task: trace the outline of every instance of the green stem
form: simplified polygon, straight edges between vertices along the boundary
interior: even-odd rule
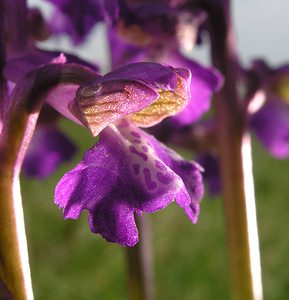
[[[126,248],[128,263],[129,292],[130,300],[154,300],[154,291],[153,260],[152,253],[150,222],[149,216],[144,215],[141,217],[136,217],[137,225],[138,225],[140,241],[137,245],[131,248]]]
[[[211,25],[212,57],[214,66],[218,68],[224,76],[225,80],[224,86],[215,99],[215,105],[217,124],[217,129],[221,167],[224,205],[228,244],[230,272],[232,292],[231,300],[262,300],[261,270],[255,204],[253,175],[252,172],[252,160],[250,148],[250,139],[248,134],[245,129],[245,112],[237,92],[237,76],[238,72],[237,57],[234,47],[233,32],[230,13],[230,0],[224,0],[222,1],[216,1],[215,6],[213,4],[209,9]]]
[[[2,280],[17,300],[33,300],[33,295],[31,282],[26,238],[22,204],[19,181],[19,175],[24,156],[33,134],[39,113],[46,95],[49,91],[60,83],[71,83],[82,84],[87,82],[94,78],[92,72],[76,65],[69,65],[51,64],[39,68],[31,72],[21,81],[16,86],[10,100],[11,106],[9,112],[4,120],[4,125],[0,143],[0,224],[0,276]]]

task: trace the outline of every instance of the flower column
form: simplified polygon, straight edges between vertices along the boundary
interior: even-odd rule
[[[220,156],[223,188],[223,194],[229,253],[231,282],[232,292],[231,299],[238,300],[262,299],[262,292],[261,273],[255,205],[254,190],[250,145],[250,139],[245,128],[245,110],[241,103],[237,93],[237,59],[234,44],[232,27],[230,13],[230,0],[224,0],[212,1],[206,0],[205,4],[210,16],[210,26],[212,54],[212,58],[214,66],[219,69],[225,78],[225,85],[216,98],[215,105]]]

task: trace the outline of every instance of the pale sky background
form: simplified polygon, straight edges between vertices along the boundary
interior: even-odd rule
[[[289,0],[234,0],[233,3],[233,12],[237,46],[241,58],[244,64],[248,64],[254,58],[264,58],[270,63],[274,65],[279,65],[283,63],[289,63]],[[93,33],[85,46],[87,50],[85,58],[93,61],[97,55],[103,64],[106,70],[108,62],[103,60],[104,53],[107,51],[105,42],[101,43],[98,40],[104,40],[103,36],[105,35],[103,28]],[[68,39],[58,39],[52,45],[56,45],[64,51],[75,51],[75,46],[69,44]],[[195,49],[194,56],[204,63],[208,64],[208,51],[205,49]],[[28,0],[28,4],[40,6],[44,9],[45,13],[49,14],[50,7],[45,0]]]

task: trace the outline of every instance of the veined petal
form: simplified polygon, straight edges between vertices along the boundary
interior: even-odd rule
[[[120,80],[101,83],[96,82],[92,85],[81,87],[77,92],[75,100],[72,103],[70,107],[70,111],[85,124],[94,136],[98,135],[105,127],[128,114],[142,109],[152,103],[158,96],[156,91],[145,84],[137,81]]]
[[[175,69],[171,67],[155,63],[136,63],[122,67],[111,72],[102,77],[98,78],[90,85],[81,87],[78,91],[75,100],[70,107],[72,112],[89,128],[93,135],[97,135],[102,130],[109,124],[118,120],[127,115],[132,121],[140,126],[148,127],[157,123],[166,117],[174,114],[179,111],[186,105],[189,91],[190,72],[186,69]]]
[[[158,123],[168,116],[172,116],[178,113],[183,110],[187,103],[189,96],[189,89],[190,73],[185,69],[180,69],[180,72],[183,76],[176,74],[177,80],[176,86],[173,91],[168,90],[158,90],[159,96],[151,105],[137,113],[133,114],[129,117],[134,123],[141,127],[149,127],[154,125]]]
[[[116,125],[112,125],[104,129],[100,134],[100,141],[85,154],[82,161],[71,171],[66,174],[57,185],[55,193],[55,203],[64,210],[64,218],[78,218],[83,209],[89,209],[89,223],[92,231],[100,234],[109,241],[132,247],[138,241],[138,236],[133,213],[152,212],[164,208],[176,198],[181,202],[182,198],[180,194],[185,193],[187,198],[194,189],[194,184],[190,182],[188,192],[181,176],[188,176],[194,164],[189,163],[190,169],[187,164],[182,165],[181,159],[151,136],[145,133],[128,121],[123,120]],[[187,209],[191,206],[191,202],[187,205],[182,205]],[[187,178],[188,182],[195,178]],[[179,172],[180,176],[173,170]]]

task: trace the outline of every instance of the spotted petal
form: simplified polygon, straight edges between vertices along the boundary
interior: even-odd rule
[[[201,181],[194,182],[195,178],[187,175],[192,175],[192,169],[200,176],[198,168],[194,164],[183,161],[151,136],[143,132],[130,122],[123,120],[116,126],[112,125],[101,131],[99,142],[85,154],[82,161],[71,171],[66,174],[57,185],[55,195],[55,203],[64,210],[64,217],[76,219],[85,208],[89,210],[89,223],[92,231],[100,234],[109,241],[132,247],[138,240],[138,236],[133,213],[153,212],[164,208],[176,198],[188,211],[190,203],[185,203],[184,199],[189,200],[190,194],[196,190],[195,185],[202,185]]]

